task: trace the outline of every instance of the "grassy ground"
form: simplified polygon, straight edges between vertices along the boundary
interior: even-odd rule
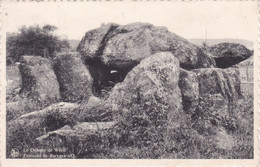
[[[254,117],[253,102],[253,97],[246,95],[243,99],[239,99],[236,104],[230,112],[230,115],[217,120],[217,125],[212,125],[212,120],[203,120],[203,114],[196,117],[191,117],[187,119],[187,124],[171,132],[170,137],[166,140],[161,136],[156,134],[152,126],[142,130],[143,133],[137,135],[138,131],[131,133],[124,133],[131,129],[124,129],[124,132],[115,131],[116,127],[113,131],[108,133],[109,135],[103,138],[98,145],[101,145],[102,151],[97,153],[93,152],[91,154],[82,152],[77,158],[113,158],[140,159],[147,158],[156,159],[160,158],[175,159],[249,159],[253,158],[254,149],[253,130],[253,121]],[[114,137],[113,134],[117,134]],[[132,137],[134,140],[131,141]]]
[[[202,120],[203,115],[199,115],[196,117],[191,117],[187,118],[187,124],[179,128],[169,132],[167,139],[156,131],[155,127],[147,127],[135,130],[126,128],[133,128],[128,126],[123,128],[121,123],[120,127],[115,127],[105,132],[99,132],[87,137],[84,141],[80,141],[76,136],[66,142],[60,144],[52,147],[64,147],[69,148],[66,153],[69,154],[75,154],[75,158],[89,158],[108,159],[113,158],[118,159],[122,158],[131,159],[141,159],[145,158],[154,159],[162,158],[171,159],[235,159],[248,159],[253,158],[253,154],[254,150],[253,145],[253,120],[254,116],[253,109],[253,96],[248,96],[238,100],[237,104],[230,113],[230,116],[220,120],[216,126],[207,120]],[[25,141],[31,141],[32,145],[27,145],[31,142],[26,142],[26,148],[38,148],[38,143],[29,135],[26,136],[22,136]],[[217,130],[220,127],[225,130],[226,134]],[[130,134],[129,131],[133,131]],[[220,140],[217,143],[216,140]]]

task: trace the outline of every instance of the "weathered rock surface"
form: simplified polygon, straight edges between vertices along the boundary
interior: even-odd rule
[[[84,61],[93,59],[94,62],[96,58],[97,59],[100,58],[105,45],[106,39],[110,32],[119,26],[116,24],[111,23],[106,25],[105,25],[93,30],[88,31],[82,39],[78,46],[77,51],[78,51],[83,55],[83,59]]]
[[[194,70],[192,71],[197,74],[199,85],[199,89],[200,95],[201,97],[208,94],[216,94],[220,93],[223,97],[229,101],[234,101],[238,99],[241,95],[240,85],[239,72],[236,66],[232,68],[223,69],[213,68],[205,68]]]
[[[7,83],[6,88],[6,101],[9,102],[14,102],[18,100],[19,100],[19,92],[22,86],[22,79],[19,68],[18,64],[14,64],[6,67],[6,85]]]
[[[114,120],[113,115],[115,114],[111,111],[111,107],[108,106],[106,101],[104,100],[100,100],[94,105],[90,104],[89,102],[84,104],[85,103],[80,104],[79,108],[78,109],[79,113],[77,117],[77,120],[79,120],[79,122],[103,122],[112,121]]]
[[[103,26],[99,29],[93,30],[86,34],[83,38],[77,50],[83,55],[84,59],[94,60],[101,58],[101,62],[112,69],[121,70],[131,69],[143,59],[155,53],[168,51],[172,53],[179,59],[181,67],[191,69],[202,67],[209,67],[214,66],[214,61],[212,57],[207,57],[207,59],[211,59],[205,64],[200,64],[199,60],[200,56],[197,52],[198,47],[197,47],[186,40],[180,37],[173,33],[169,32],[166,28],[162,27],[156,27],[151,24],[143,23],[134,23],[123,26],[120,26],[111,24]],[[94,52],[90,52],[89,47],[84,47],[89,44],[89,41],[92,41],[95,45],[95,52],[97,49],[96,44],[100,43],[100,48],[100,52],[94,56],[93,55]],[[99,39],[103,36],[103,40]]]
[[[244,46],[240,44],[230,43],[220,43],[209,48],[210,53],[213,55],[216,62],[216,66],[220,68],[227,68],[236,64],[248,58],[253,55],[253,52],[248,49]]]
[[[214,145],[215,148],[229,150],[236,146],[237,146],[235,141],[233,141],[232,135],[227,134],[229,133],[226,131],[231,129],[233,125],[227,125],[230,127],[227,127],[226,120],[231,120],[230,112],[232,112],[232,107],[237,101],[240,96],[240,83],[238,69],[234,67],[225,69],[213,68],[203,68],[190,71],[185,70],[181,69],[179,85],[182,92],[182,98],[184,111],[189,111],[191,114],[191,123],[194,130],[198,132],[198,135],[195,140],[201,142],[204,140],[205,144],[209,144]],[[231,140],[225,142],[226,139]],[[201,149],[205,149],[202,146]],[[200,136],[202,137],[200,140]]]
[[[179,68],[179,61],[169,52],[162,52],[153,55],[143,60],[127,74],[125,80],[121,83],[116,84],[107,100],[107,104],[115,115],[116,120],[119,120],[118,127],[122,129],[126,128],[125,132],[135,133],[137,137],[142,135],[143,131],[148,128],[154,127],[156,133],[166,135],[165,133],[168,129],[180,127],[185,118],[182,109],[181,93],[178,85],[180,69]],[[151,139],[148,138],[143,140],[146,141]]]
[[[199,54],[197,54],[197,47],[186,40],[180,37],[173,33],[169,32],[166,28],[162,27],[156,27],[150,24],[140,23],[135,23],[121,26],[116,29],[112,32],[118,35],[112,35],[112,38],[108,40],[102,58],[102,62],[107,65],[119,69],[130,68],[137,64],[141,60],[155,53],[168,51],[170,52],[179,59],[181,67],[190,69],[202,67],[209,67],[213,65],[210,61],[206,64],[199,64]]]
[[[232,105],[230,102],[219,93],[215,94],[208,94],[200,96],[199,107],[198,109],[201,111],[206,113],[206,118],[208,117],[212,117],[212,115],[214,116],[218,116],[221,118],[229,115],[230,108],[229,110],[230,105]],[[212,118],[215,119],[214,117]],[[207,115],[208,114],[210,115]]]
[[[44,58],[37,56],[23,56],[23,57],[19,66],[21,75],[22,77],[22,83],[21,94],[22,94],[26,97],[27,97],[43,102],[47,101],[48,102],[54,102],[60,99],[59,85],[57,81],[57,78],[53,70],[52,64],[50,60],[46,58]]]
[[[182,69],[180,71],[180,75],[179,86],[181,91],[182,97],[182,102],[184,111],[190,112],[190,113],[194,112],[197,108],[199,103],[199,86],[197,77],[196,73]]]
[[[228,107],[226,106],[230,103],[235,103],[237,99],[241,97],[240,82],[239,76],[239,72],[237,68],[233,66],[233,68],[222,69],[214,68],[205,68],[197,69],[192,71],[188,71],[181,68],[180,74],[180,78],[179,85],[182,93],[182,97],[183,107],[185,111],[193,112],[197,110],[198,106],[202,107],[204,111],[211,111],[215,110],[223,112],[227,114]]]
[[[80,101],[84,99],[88,99],[92,94],[92,86],[93,80],[86,66],[82,62],[80,54],[77,52],[72,52],[68,53],[60,53],[55,57],[54,64],[54,70],[56,74],[60,87],[60,93],[63,100],[64,101],[69,102],[73,102]]]

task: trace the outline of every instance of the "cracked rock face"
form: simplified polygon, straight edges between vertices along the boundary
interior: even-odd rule
[[[231,67],[226,69],[212,68],[208,68],[193,70],[193,72],[197,75],[199,90],[199,110],[215,115],[223,116],[228,115],[231,108],[237,101],[241,96],[240,82],[238,69],[235,67]]]
[[[236,101],[241,95],[240,85],[239,72],[237,68],[235,67],[230,67],[232,68],[224,69],[212,68],[208,68],[193,70],[196,74],[198,78],[200,95],[203,96],[207,94],[216,94],[220,93],[226,100],[231,101]]]
[[[213,68],[204,68],[198,69],[191,71],[181,69],[180,73],[180,77],[179,86],[181,90],[182,96],[182,100],[184,111],[191,113],[195,113],[198,108],[200,108],[204,111],[210,111],[214,112],[223,111],[224,114],[227,114],[228,105],[236,102],[241,96],[240,82],[238,69],[234,67],[225,69]],[[226,111],[220,109],[224,107]]]
[[[108,34],[116,28],[119,26],[116,24],[111,23],[100,27],[100,28],[92,30],[87,32],[79,44],[77,49],[83,56],[84,60],[89,59],[96,59],[102,55],[103,48],[106,42],[106,41]]]

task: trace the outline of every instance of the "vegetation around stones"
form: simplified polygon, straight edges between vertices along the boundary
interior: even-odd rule
[[[21,151],[19,158],[25,158],[23,150],[33,148],[51,148],[53,152],[45,152],[50,159],[52,154],[64,158],[114,158],[139,159],[143,158],[192,159],[217,159],[221,158],[236,159],[248,159],[253,158],[254,149],[253,130],[253,99],[252,95],[241,92],[238,68],[231,65],[226,68],[219,68],[207,47],[201,48],[189,42],[164,28],[144,23],[135,23],[123,26],[115,24],[104,25],[100,28],[87,32],[78,46],[78,52],[61,52],[57,54],[53,53],[52,58],[19,55],[18,63],[7,66],[7,87],[7,156],[9,157],[12,148],[15,147]],[[238,48],[244,49],[245,57],[251,56],[243,46]],[[223,45],[224,49],[230,49],[231,45]],[[64,149],[66,152],[58,152],[56,148]],[[142,41],[147,41],[142,45],[135,45]],[[231,57],[236,57],[235,51]],[[125,54],[120,56],[120,52]]]

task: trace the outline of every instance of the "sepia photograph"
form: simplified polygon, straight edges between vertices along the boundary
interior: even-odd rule
[[[255,62],[257,35],[257,1],[217,2],[130,2],[103,1],[99,2],[30,2],[13,2],[3,3],[5,50],[5,55],[1,59],[1,67],[5,72],[5,96],[4,107],[5,131],[1,130],[1,135],[5,136],[4,157],[8,160],[31,159],[166,159],[174,160],[178,159],[257,160],[259,156],[255,154],[259,147],[256,143],[257,137],[255,98]]]

